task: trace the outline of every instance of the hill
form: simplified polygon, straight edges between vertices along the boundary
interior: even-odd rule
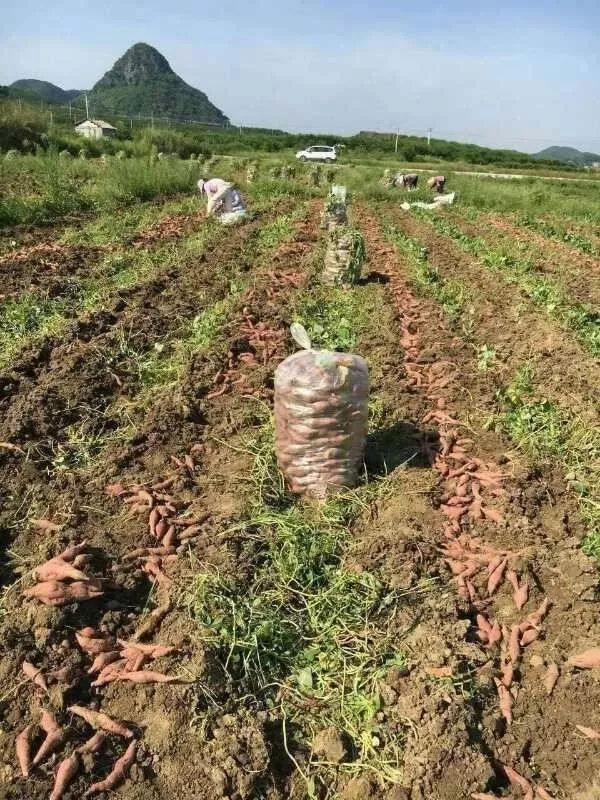
[[[34,95],[38,96],[46,102],[52,104],[67,104],[81,94],[81,90],[65,90],[49,82],[35,79],[21,79],[12,83],[9,88],[17,93],[22,92],[29,96]]]
[[[167,115],[223,125],[227,125],[229,121],[222,111],[212,104],[205,93],[189,85],[173,71],[165,57],[153,47],[143,43],[139,43],[132,46],[94,86],[88,95],[94,115],[117,113],[128,115],[156,116]]]
[[[550,159],[567,163],[571,162],[578,165],[590,165],[595,162],[600,162],[600,155],[588,152],[583,152],[571,147],[556,146],[552,146],[543,150],[538,153],[534,154],[534,158],[539,159]]]

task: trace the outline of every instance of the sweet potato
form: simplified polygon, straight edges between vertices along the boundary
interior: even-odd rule
[[[499,700],[500,709],[503,716],[509,725],[512,723],[512,707],[513,701],[511,693],[503,683],[498,679],[494,678],[497,689]]]
[[[52,521],[45,519],[32,519],[31,524],[36,528],[44,532],[56,532],[60,530],[60,526]]]
[[[54,786],[51,794],[49,800],[60,800],[72,780],[79,771],[80,765],[78,753],[74,752],[60,763],[57,769]]]
[[[75,634],[75,638],[81,649],[89,655],[98,655],[102,653],[109,652],[114,649],[115,643],[113,638],[104,636],[98,637],[85,635],[83,631],[77,631]]]
[[[540,786],[535,786],[535,800],[554,800],[551,796],[544,788]]]
[[[501,672],[501,681],[504,686],[508,689],[512,685],[514,674],[514,668],[512,662],[508,662],[502,665]]]
[[[469,796],[474,800],[498,800],[497,796],[487,793],[474,793]]]
[[[482,506],[481,509],[484,516],[489,520],[493,522],[498,523],[502,522],[504,519],[503,515],[495,509],[486,506]]]
[[[77,751],[81,753],[90,753],[94,754],[100,750],[104,744],[107,738],[107,734],[101,730],[94,734],[85,742],[77,748]]]
[[[97,674],[107,666],[118,659],[120,655],[116,650],[104,652],[98,654],[87,671],[87,674],[92,675]]]
[[[600,732],[590,727],[588,727],[577,724],[575,725],[576,729],[586,737],[593,740],[600,739]]]
[[[548,664],[546,672],[544,678],[544,684],[546,692],[549,697],[552,693],[558,680],[560,674],[558,665],[553,662]]]
[[[133,732],[122,724],[112,719],[102,712],[95,711],[78,705],[72,705],[67,708],[70,712],[82,718],[95,729],[100,729],[127,738],[133,738]]]
[[[497,643],[502,639],[502,635],[500,626],[498,622],[494,622],[493,626],[491,628],[490,632],[488,636],[488,642],[490,646],[491,646]]]
[[[121,674],[118,679],[122,681],[130,681],[141,684],[148,683],[174,683],[182,681],[178,676],[170,676],[157,672],[149,670],[145,670],[143,671],[133,671]]]
[[[32,570],[32,575],[36,580],[43,581],[48,581],[52,580],[61,581],[68,580],[83,581],[87,581],[88,579],[85,573],[78,569],[73,565],[65,561],[59,557],[55,557],[45,562]]]
[[[32,763],[33,767],[40,764],[63,744],[65,737],[65,733],[62,729],[58,728],[48,733],[34,757]]]
[[[600,667],[600,647],[594,647],[575,655],[571,656],[567,661],[567,665],[583,669],[591,669]]]
[[[540,631],[534,628],[530,628],[523,633],[520,640],[520,643],[523,647],[528,645],[535,641],[539,636]]]
[[[88,542],[84,541],[77,545],[74,545],[67,548],[57,556],[64,561],[70,562],[77,556],[84,552]]]
[[[523,582],[515,591],[513,595],[513,601],[517,609],[517,610],[521,610],[527,602],[528,598],[529,587],[527,582]]]
[[[134,740],[129,745],[124,754],[116,761],[112,770],[104,780],[92,784],[85,793],[83,797],[102,792],[108,791],[115,788],[126,779],[130,768],[134,762],[137,748],[137,744]]]
[[[521,653],[521,648],[519,638],[519,625],[515,625],[511,628],[508,646],[508,652],[512,663],[515,664],[519,661]]]
[[[148,644],[142,644],[138,642],[130,642],[125,640],[117,639],[118,643],[124,648],[135,650],[148,656],[153,659],[168,655],[176,651],[175,646],[168,646]]]
[[[527,616],[526,620],[529,624],[530,627],[535,627],[539,625],[543,620],[547,614],[551,606],[550,600],[546,596],[538,608]]]
[[[23,778],[28,776],[31,763],[31,748],[32,734],[35,726],[32,724],[28,724],[17,736],[15,742],[15,748],[17,757]]]
[[[521,790],[525,793],[532,792],[532,786],[530,782],[512,768],[506,765],[500,764],[503,770],[510,783],[513,788],[517,788]]]
[[[135,634],[134,633],[133,639],[138,641],[152,635],[156,629],[171,609],[171,601],[167,599],[167,601],[153,610]]]
[[[42,710],[42,712],[39,724],[40,726],[46,733],[50,733],[59,729],[59,726],[54,714],[46,710]]]
[[[45,691],[48,691],[48,686],[40,668],[35,667],[30,661],[25,660],[22,664],[22,671],[32,682]]]
[[[105,492],[111,496],[115,497],[119,497],[127,493],[127,489],[123,485],[119,483],[111,484],[105,486]]]
[[[487,587],[488,594],[489,596],[493,595],[502,582],[507,564],[507,558],[504,558],[489,576]]]

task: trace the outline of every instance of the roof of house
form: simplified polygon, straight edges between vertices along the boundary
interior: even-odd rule
[[[93,124],[100,128],[116,130],[116,128],[109,123],[105,121],[96,119],[86,119],[76,124],[76,127],[85,123],[88,122]]]

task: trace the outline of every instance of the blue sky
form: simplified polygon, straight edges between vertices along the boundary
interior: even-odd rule
[[[600,152],[600,108],[598,85],[600,74],[600,2],[589,0],[571,3],[532,0],[528,3],[457,0],[415,4],[389,0],[280,2],[260,0],[202,3],[185,0],[134,2],[127,0],[57,0],[51,3],[8,0],[0,32],[0,85],[25,76],[48,80],[65,88],[89,88],[133,42],[144,41],[158,48],[187,82],[203,90],[234,122],[295,130],[348,133],[364,129],[422,133],[431,125],[434,136],[534,151],[552,144],[564,144]]]

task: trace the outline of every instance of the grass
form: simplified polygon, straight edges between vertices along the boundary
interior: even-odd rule
[[[43,155],[22,157],[13,161],[0,160],[0,185],[8,188],[0,194],[0,226],[27,224],[45,225],[72,214],[81,214],[92,210],[105,211],[150,200],[158,196],[172,196],[185,191],[191,192],[203,169],[201,164],[177,160],[161,161],[151,165],[147,159],[109,160],[107,164],[76,159],[62,160],[53,151]]]
[[[450,237],[464,251],[476,256],[488,269],[502,276],[510,283],[518,287],[522,294],[550,317],[557,320],[565,327],[573,331],[581,343],[595,356],[600,355],[600,314],[589,307],[578,303],[571,303],[557,284],[538,273],[534,263],[519,254],[515,254],[505,247],[491,248],[482,237],[469,235],[456,225],[443,216],[431,216],[419,215],[432,226],[437,233]]]
[[[526,364],[516,372],[511,380],[498,394],[498,400],[503,410],[500,420],[500,427],[523,451],[535,458],[551,460],[562,465],[570,487],[576,494],[580,511],[587,530],[587,535],[583,545],[586,552],[600,559],[600,431],[593,420],[586,420],[564,407],[559,406],[536,392],[533,369]]]
[[[331,785],[331,766],[308,755],[316,733],[332,724],[349,743],[349,759],[340,768],[355,773],[369,768],[388,780],[400,779],[401,741],[379,729],[376,716],[381,707],[379,684],[392,666],[406,666],[406,656],[399,647],[393,619],[404,597],[370,573],[358,573],[345,565],[344,556],[351,543],[350,524],[375,497],[386,491],[386,482],[371,484],[337,497],[321,507],[300,506],[286,497],[273,455],[272,423],[268,422],[244,448],[254,456],[254,500],[246,519],[227,532],[244,543],[246,564],[245,574],[225,575],[213,570],[197,574],[189,601],[206,641],[213,646],[240,693],[253,692],[282,719],[287,741],[304,752],[303,765],[296,764],[307,781],[310,796],[317,785]]]

